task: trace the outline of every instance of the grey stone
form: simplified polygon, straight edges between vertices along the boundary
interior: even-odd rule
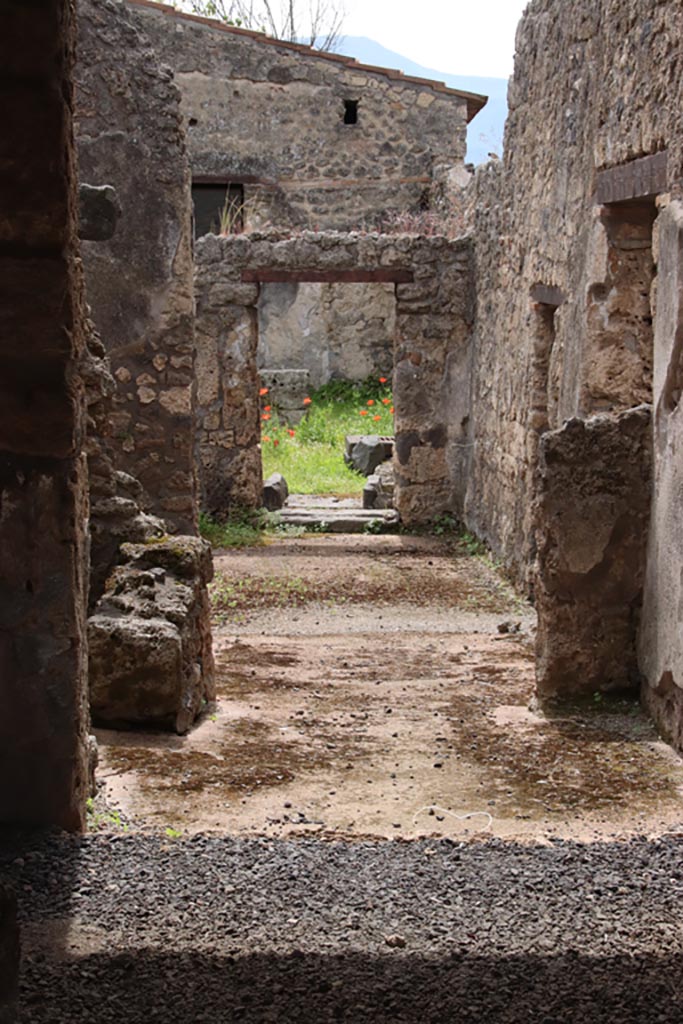
[[[121,556],[126,561],[111,574],[104,594],[88,623],[90,699],[93,722],[108,726],[143,726],[187,732],[205,704],[215,696],[207,588],[212,572],[210,547],[198,538],[177,536],[156,542],[122,545]]]
[[[270,511],[275,511],[283,508],[289,494],[287,483],[283,475],[279,473],[274,473],[265,481],[263,489],[263,506]]]
[[[362,501],[363,509],[374,509],[376,506],[378,495],[379,478],[376,474],[369,477],[363,489],[362,496]]]
[[[111,185],[95,186],[80,183],[78,192],[79,206],[79,236],[82,240],[93,241],[108,241],[114,236],[117,224],[122,212],[116,191]]]
[[[353,446],[347,459],[351,467],[366,476],[370,476],[386,457],[385,442],[377,435],[362,436]]]
[[[310,530],[325,533],[363,533],[372,524],[380,524],[386,527],[396,526],[400,520],[395,510],[376,510],[355,507],[336,510],[331,508],[317,509],[307,509],[301,508],[283,510],[279,521],[284,525],[300,526]]]

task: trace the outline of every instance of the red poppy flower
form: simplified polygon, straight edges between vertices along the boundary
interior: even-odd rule
[[[270,412],[272,407],[270,405],[266,405],[265,407],[264,405],[264,412]]]
[[[379,415],[375,415],[373,418],[374,421],[379,421],[381,420],[381,416]]]
[[[383,398],[385,399],[382,399],[383,404],[387,405],[391,403],[389,402],[392,401],[388,398]]]
[[[365,409],[360,410],[360,416],[365,416],[369,415],[368,411]]]
[[[262,397],[268,394],[269,393],[269,389],[264,387],[262,387],[259,392],[259,395]]]
[[[372,399],[371,399],[367,401],[367,405],[369,406],[373,406],[375,403],[376,402]]]
[[[294,437],[295,435],[295,430],[293,429],[288,429],[288,433],[290,437]]]
[[[273,440],[273,444],[276,448],[278,446],[280,442],[279,442],[278,438]]]
[[[303,403],[304,405],[308,405],[312,403],[312,399],[310,397],[306,397],[305,399],[304,397]]]
[[[271,418],[271,416],[268,412],[261,417],[262,419],[262,421],[269,421]]]
[[[385,384],[387,382],[387,378],[385,377],[381,377],[380,376],[379,381],[381,384]]]
[[[269,443],[271,439],[270,438],[269,436],[265,435],[262,437],[262,441],[266,443]]]
[[[392,405],[391,408],[389,410],[390,414],[394,414],[394,408]]]

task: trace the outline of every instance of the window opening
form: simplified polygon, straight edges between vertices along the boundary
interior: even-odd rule
[[[192,196],[194,209],[195,239],[210,233],[217,234],[239,234],[244,228],[244,185],[229,183],[218,184],[192,184]]]
[[[344,125],[354,125],[358,123],[359,104],[359,100],[344,100]]]

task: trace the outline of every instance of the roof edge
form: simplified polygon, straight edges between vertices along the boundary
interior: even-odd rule
[[[263,44],[274,46],[304,54],[308,56],[341,64],[355,70],[382,75],[388,78],[405,84],[431,88],[435,92],[467,100],[467,118],[468,124],[489,100],[487,96],[447,87],[443,82],[406,75],[400,70],[364,64],[351,57],[326,51],[317,50],[309,46],[275,38],[264,33],[228,25],[216,19],[184,12],[155,0],[124,0],[128,5],[149,8],[178,19],[198,23],[217,31],[253,39]]]

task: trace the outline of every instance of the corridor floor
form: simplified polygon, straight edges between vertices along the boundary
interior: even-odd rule
[[[215,832],[239,835],[412,838],[421,835],[592,838],[667,831],[683,818],[683,763],[660,740],[635,702],[591,696],[580,705],[544,712],[535,706],[533,694],[533,609],[516,595],[490,561],[447,538],[321,535],[287,539],[259,548],[218,553],[213,588],[219,700],[189,737],[99,731],[100,770],[106,802],[131,828],[176,833]],[[107,829],[106,808],[98,822]]]
[[[532,671],[533,616],[487,560],[438,538],[315,536],[217,556],[214,588],[220,700],[188,738],[100,732],[102,786],[86,836],[0,835],[0,872],[19,893],[23,954],[19,1024],[328,1024],[673,1024],[683,1019],[683,840],[680,761],[661,743],[635,704],[594,699],[551,715],[534,706]]]

